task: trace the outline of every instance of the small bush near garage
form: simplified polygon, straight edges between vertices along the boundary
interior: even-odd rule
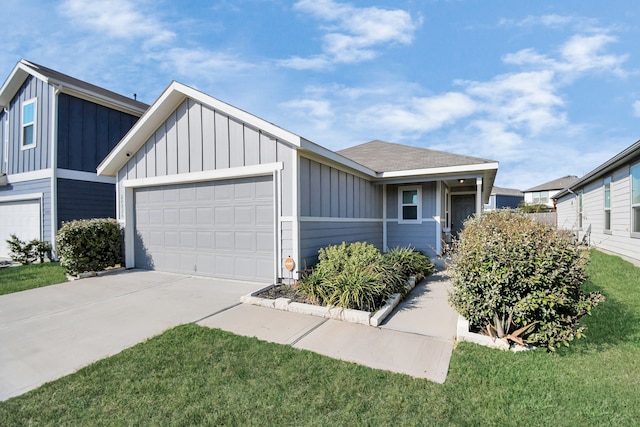
[[[348,244],[344,242],[339,245],[333,245],[320,249],[318,262],[310,274],[302,278],[298,291],[302,293],[318,304],[369,311],[374,311],[382,306],[386,300],[395,293],[407,294],[405,285],[410,274],[422,277],[433,272],[433,266],[427,256],[410,248],[397,248],[384,255],[373,245],[362,242]]]
[[[103,270],[108,267],[112,267],[121,263],[121,257],[122,237],[120,225],[115,219],[91,219],[73,221],[63,224],[56,236],[56,243],[61,266],[65,269],[67,274],[76,275],[83,272]]]
[[[604,298],[598,293],[585,294],[580,288],[586,279],[585,268],[589,260],[587,250],[572,243],[571,234],[537,222],[521,213],[500,210],[487,213],[467,220],[456,244],[451,268],[453,288],[450,294],[450,301],[456,310],[482,331],[509,341],[546,347],[549,351],[584,336],[584,328],[578,324],[580,318]]]
[[[34,239],[27,242],[21,240],[13,233],[8,240],[6,240],[8,246],[10,259],[15,262],[25,265],[31,264],[38,260],[42,263],[46,258],[51,259],[51,246],[50,242]]]

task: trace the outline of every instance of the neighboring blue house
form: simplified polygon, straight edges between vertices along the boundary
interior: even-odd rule
[[[174,81],[98,167],[98,175],[117,178],[118,217],[125,227],[126,266],[270,283],[290,274],[284,268],[284,260],[290,256],[298,269],[315,262],[320,247],[341,242],[367,241],[382,249],[409,244],[433,254],[441,252],[441,243],[446,232],[459,229],[469,215],[480,214],[484,203],[488,202],[498,166],[495,161],[379,141],[373,141],[338,152],[334,152],[248,113]]]
[[[12,233],[24,240],[39,239],[53,242],[61,222],[77,219],[115,216],[115,179],[97,176],[96,167],[133,125],[148,107],[144,104],[22,59],[15,67],[0,89],[0,257],[9,256],[5,241]]]
[[[524,201],[524,194],[521,190],[509,188],[505,188],[494,186],[491,192],[489,203],[485,204],[484,209],[487,210],[492,210],[508,208],[514,209],[518,207],[521,202]]]

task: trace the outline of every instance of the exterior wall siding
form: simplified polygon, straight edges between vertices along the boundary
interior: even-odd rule
[[[50,179],[46,178],[47,179],[42,179],[12,184],[4,187],[0,187],[0,197],[11,196],[18,196],[27,194],[43,193],[42,204],[42,239],[48,241],[52,241],[51,224],[51,186]]]
[[[382,218],[382,187],[357,176],[301,156],[299,173],[300,197],[300,217],[353,218],[373,218],[378,219]]]
[[[367,242],[373,244],[377,247],[382,250],[382,225],[381,221],[310,221],[302,221],[300,224],[300,263],[306,262],[309,267],[317,262],[318,250],[329,245],[338,244],[345,242],[349,243],[359,241]]]
[[[583,225],[582,230],[577,230],[577,200],[573,195],[567,196],[558,201],[558,224],[559,228],[576,231],[580,239],[590,224],[591,228],[590,243],[593,247],[627,257],[640,260],[640,239],[631,237],[631,186],[629,166],[625,166],[616,170],[612,173],[589,183],[581,189],[583,193]],[[612,177],[611,188],[611,231],[604,231],[604,177]],[[573,191],[578,194],[579,189]]]
[[[138,117],[102,106],[61,92],[58,96],[58,126],[57,133],[58,155],[58,168],[68,169],[95,173],[97,166],[108,154],[135,123]]]
[[[8,167],[5,173],[14,174],[27,172],[50,168],[50,155],[49,150],[52,91],[48,84],[34,77],[29,76],[14,97],[9,106],[8,136],[9,140],[8,151]],[[21,120],[23,103],[34,98],[37,99],[35,113],[35,134],[36,142],[35,147],[27,149],[21,149],[22,139],[22,124]]]
[[[421,250],[431,256],[436,255],[437,235],[437,222],[433,220],[428,221],[424,221],[420,224],[400,224],[396,221],[387,221],[387,242],[388,248],[392,248],[400,246],[406,246],[410,245],[414,248]]]
[[[115,186],[112,184],[73,180],[63,179],[57,179],[58,214],[58,227],[64,222],[81,219],[100,218],[115,218]]]

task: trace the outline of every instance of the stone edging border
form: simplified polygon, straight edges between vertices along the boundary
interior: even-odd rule
[[[119,273],[126,270],[126,267],[120,267],[114,268],[108,270],[84,272],[77,275],[71,275],[67,274],[68,281],[72,281],[92,277],[99,277]]]
[[[384,306],[375,312],[367,312],[358,310],[335,307],[329,307],[293,302],[288,298],[267,299],[257,297],[257,295],[276,286],[270,285],[243,296],[239,299],[243,303],[297,313],[361,324],[376,327],[380,325],[385,318],[389,315],[402,299],[402,295],[398,293],[394,294],[386,301]],[[416,284],[415,277],[410,277],[406,285],[409,290],[413,289]]]
[[[474,333],[469,331],[470,325],[469,321],[459,314],[457,324],[457,333],[456,335],[457,341],[465,341],[470,342],[488,347],[507,351],[508,350],[515,352],[526,351],[537,348],[532,346],[522,346],[514,344],[509,345],[500,339],[490,337],[486,335]]]

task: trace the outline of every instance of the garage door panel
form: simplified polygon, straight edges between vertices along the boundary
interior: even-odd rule
[[[271,177],[256,177],[243,179],[155,187],[151,189],[135,189],[136,230],[138,237],[136,241],[136,266],[147,264],[158,270],[231,278],[265,281],[271,281],[273,274],[274,245],[273,216],[273,187]],[[139,264],[138,256],[144,259]]]
[[[39,199],[21,201],[3,202],[0,203],[0,257],[9,257],[9,250],[5,241],[9,239],[11,234],[15,234],[20,239],[24,241],[29,241],[35,239],[41,239],[41,208]]]

